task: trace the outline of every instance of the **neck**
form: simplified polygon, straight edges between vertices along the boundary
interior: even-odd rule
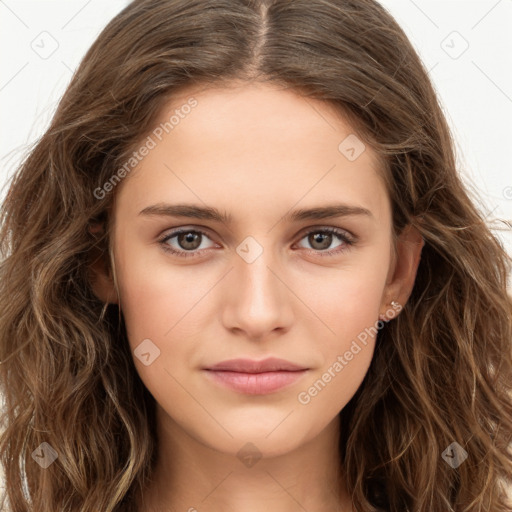
[[[296,512],[306,510],[310,512],[352,512],[345,486],[340,477],[339,442],[339,420],[338,416],[321,432],[306,443],[287,453],[273,456],[262,454],[254,444],[239,442],[240,449],[232,454],[224,452],[202,443],[187,433],[157,405],[158,458],[152,480],[138,507],[139,512],[200,512],[205,509],[211,512],[222,512],[240,510],[247,512],[267,512],[274,509],[283,512]]]

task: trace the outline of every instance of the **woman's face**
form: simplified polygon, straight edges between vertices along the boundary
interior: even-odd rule
[[[118,187],[114,213],[114,255],[120,302],[137,371],[156,401],[168,424],[204,445],[234,455],[249,441],[263,454],[281,454],[300,446],[327,428],[358,389],[371,362],[375,341],[375,326],[380,313],[392,312],[388,291],[394,267],[390,202],[374,155],[326,104],[266,85],[235,88],[185,91],[158,119],[162,125],[141,142],[140,162]],[[260,361],[269,357],[281,358],[307,370],[295,373],[277,372],[251,376],[206,370],[221,362],[239,358]],[[231,375],[231,386],[220,379]],[[335,215],[323,215],[329,206]]]

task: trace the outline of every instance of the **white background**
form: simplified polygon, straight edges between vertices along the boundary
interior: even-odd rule
[[[428,69],[457,142],[459,168],[466,182],[476,188],[482,200],[482,211],[488,219],[512,220],[512,166],[510,157],[512,106],[512,0],[381,0],[383,4],[403,27]],[[57,104],[81,58],[108,21],[127,4],[127,0],[80,0],[50,1],[0,0],[0,44],[2,58],[0,70],[0,188],[4,185],[23,156],[43,133],[49,123]],[[512,232],[496,233],[505,243],[508,251],[512,255]],[[55,51],[49,56],[43,54],[54,47]]]

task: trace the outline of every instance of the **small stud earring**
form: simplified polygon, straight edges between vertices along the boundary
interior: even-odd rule
[[[392,301],[391,304],[394,308],[397,308],[401,305],[398,302],[394,301]]]

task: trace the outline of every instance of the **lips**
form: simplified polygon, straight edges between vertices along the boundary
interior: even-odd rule
[[[257,361],[246,359],[237,359],[221,362],[205,369],[206,376],[211,379],[217,384],[231,389],[240,393],[254,395],[260,395],[275,392],[291,385],[307,373],[308,368],[291,362],[286,360],[275,358],[269,358],[261,361]]]

